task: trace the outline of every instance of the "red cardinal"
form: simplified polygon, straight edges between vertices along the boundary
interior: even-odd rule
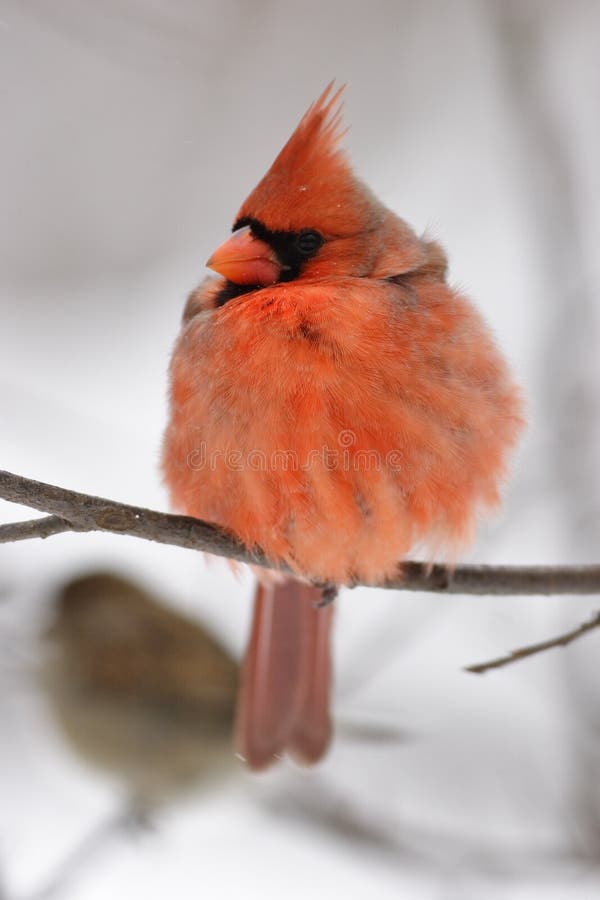
[[[329,86],[303,118],[263,179],[241,206],[231,235],[206,264],[222,276],[205,281],[189,298],[171,364],[170,420],[164,440],[163,470],[174,508],[230,529],[249,547],[260,547],[275,567],[283,563],[300,577],[271,578],[257,587],[253,627],[245,661],[237,718],[237,747],[250,766],[258,770],[286,751],[303,762],[315,762],[325,753],[331,734],[329,709],[331,605],[319,609],[320,584],[376,583],[398,571],[399,561],[413,549],[454,557],[471,539],[479,512],[497,505],[508,452],[522,428],[520,395],[486,326],[467,298],[446,283],[446,255],[437,243],[417,235],[356,178],[340,145],[340,96]]]

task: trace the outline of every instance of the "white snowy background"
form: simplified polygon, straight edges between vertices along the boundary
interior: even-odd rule
[[[476,298],[527,391],[530,421],[501,517],[482,531],[471,558],[494,564],[600,561],[600,4],[595,0],[399,0],[296,2],[213,0],[0,0],[0,467],[46,481],[144,506],[167,508],[157,468],[165,410],[166,369],[186,292],[204,276],[204,260],[226,234],[240,202],[260,177],[307,107],[332,77],[346,83],[347,142],[357,170],[383,200],[419,230],[428,229],[448,248],[452,279]],[[257,778],[232,765],[228,779],[206,783],[160,812],[151,832],[116,834],[56,884],[53,879],[83,840],[119,811],[124,791],[117,779],[75,756],[36,687],[37,647],[57,584],[99,565],[130,575],[213,629],[237,655],[241,654],[250,613],[251,581],[236,581],[223,563],[208,567],[192,552],[109,535],[65,535],[0,548],[0,893],[2,900],[197,897],[491,898],[592,898],[600,889],[600,635],[478,679],[461,667],[575,626],[598,608],[598,598],[441,598],[357,589],[340,597],[336,636],[336,718],[397,728],[401,739],[367,743],[341,732],[324,764],[309,773],[285,764]],[[32,517],[30,511],[1,503],[1,521]]]

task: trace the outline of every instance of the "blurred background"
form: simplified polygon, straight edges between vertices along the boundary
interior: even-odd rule
[[[223,0],[0,0],[0,81],[3,130],[0,145],[0,467],[31,477],[144,506],[167,508],[157,465],[166,410],[166,370],[186,294],[204,276],[204,260],[225,235],[242,200],[264,172],[306,108],[332,77],[346,83],[347,144],[357,170],[381,198],[419,231],[428,229],[449,251],[452,280],[476,299],[527,391],[530,425],[507,493],[504,514],[483,529],[470,559],[490,563],[574,563],[600,560],[600,166],[600,4],[595,0],[401,0],[290,2]],[[250,615],[251,580],[187,551],[116,536],[70,534],[0,547],[0,896],[5,900],[190,897],[312,897],[511,898],[591,898],[600,887],[600,634],[484,677],[468,676],[461,667],[575,626],[598,608],[598,598],[444,598],[361,589],[343,592],[337,610],[335,714],[338,735],[326,762],[309,772],[286,762],[260,776],[249,776],[232,756],[229,741],[231,703]],[[0,502],[1,522],[31,517],[31,511]]]

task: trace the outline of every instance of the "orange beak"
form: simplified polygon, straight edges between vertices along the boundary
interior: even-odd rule
[[[279,280],[281,268],[275,253],[268,244],[255,238],[252,234],[249,225],[234,232],[223,244],[221,244],[206,263],[207,267],[212,269],[234,283],[242,285],[258,285],[265,286],[273,284]]]

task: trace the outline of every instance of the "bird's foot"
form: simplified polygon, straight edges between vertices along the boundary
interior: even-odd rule
[[[338,586],[334,584],[328,583],[321,586],[321,599],[314,604],[318,608],[323,608],[334,602],[338,593]]]

